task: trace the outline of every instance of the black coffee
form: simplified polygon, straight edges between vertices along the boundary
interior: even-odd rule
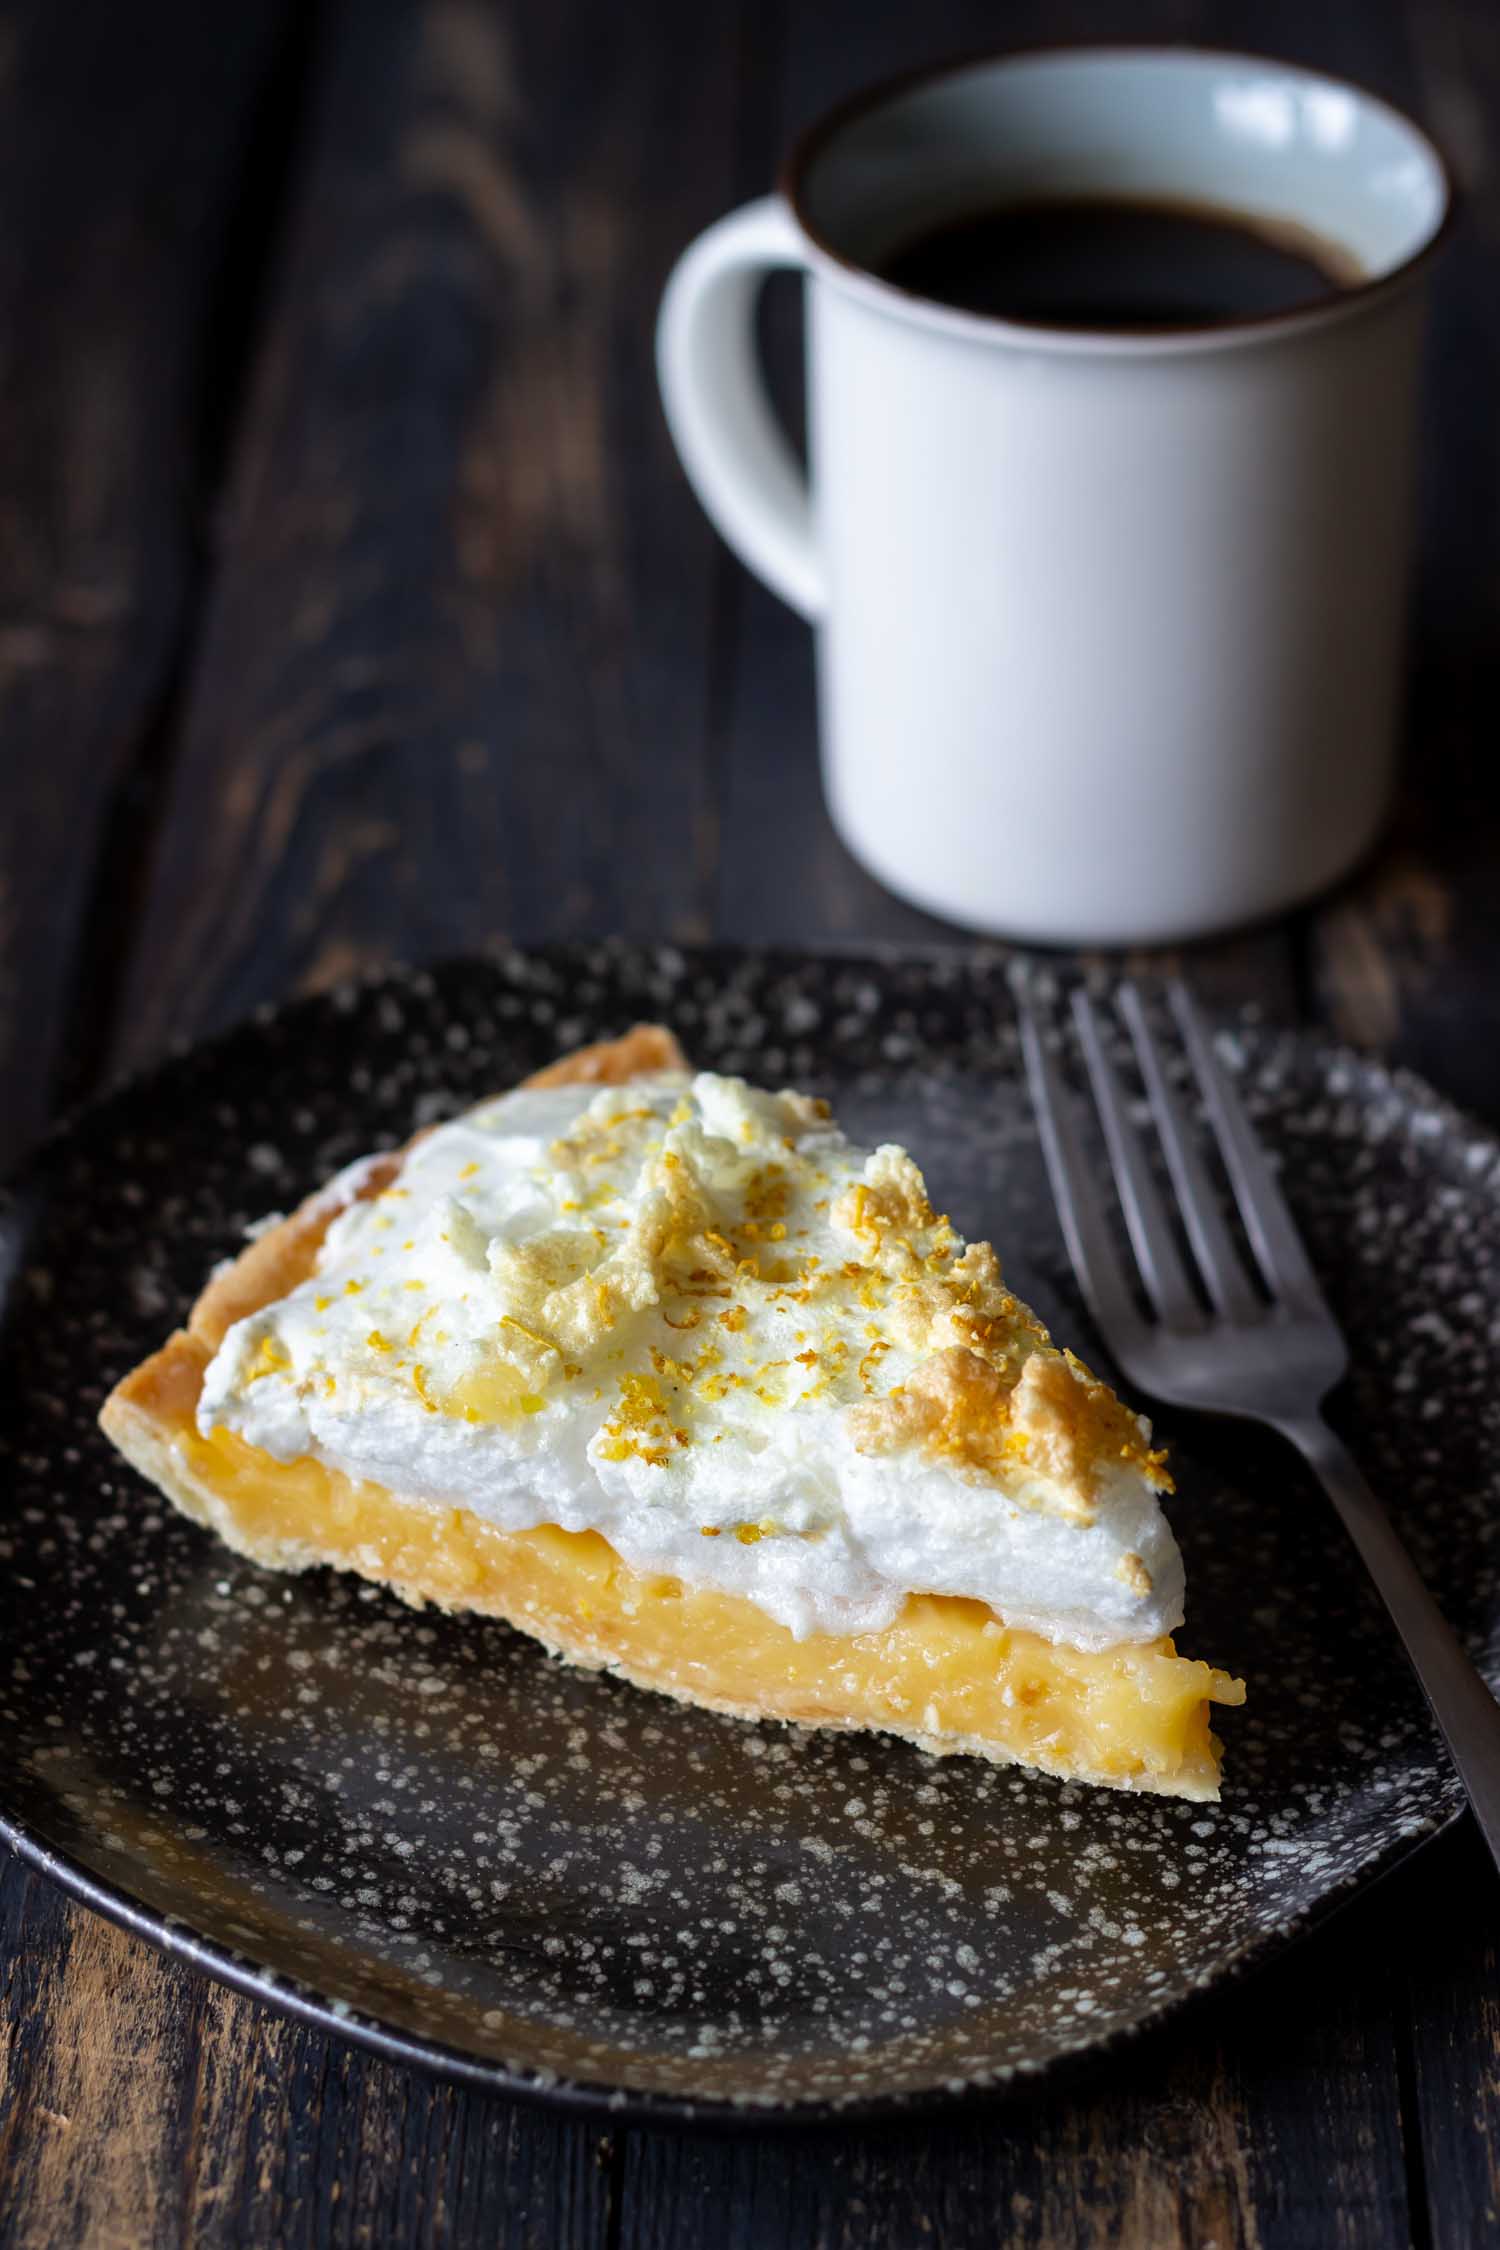
[[[1360,278],[1346,253],[1313,237],[1259,227],[1254,221],[1191,206],[1118,200],[1071,199],[1014,203],[962,215],[908,239],[879,264],[884,278],[922,297],[975,313],[1066,327],[1128,331],[1195,326],[1280,312],[1331,295]]]

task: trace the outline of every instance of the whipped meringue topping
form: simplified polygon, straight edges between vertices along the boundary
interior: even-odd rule
[[[226,1428],[283,1462],[307,1456],[423,1507],[461,1506],[508,1532],[547,1523],[600,1533],[631,1567],[748,1598],[798,1636],[882,1630],[916,1591],[985,1602],[1005,1622],[1084,1649],[1159,1638],[1182,1621],[1183,1565],[1156,1496],[1169,1485],[1145,1422],[1130,1413],[1007,1292],[988,1244],[968,1245],[930,1205],[920,1172],[900,1148],[850,1145],[820,1103],[709,1073],[666,1072],[619,1086],[526,1088],[487,1103],[415,1141],[384,1191],[347,1202],[328,1225],[314,1277],[230,1329],[204,1375],[199,1429]],[[368,1177],[355,1167],[341,1185],[353,1197]]]

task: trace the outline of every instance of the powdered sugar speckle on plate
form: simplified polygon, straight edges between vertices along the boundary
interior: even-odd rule
[[[267,1208],[286,1208],[343,1164],[507,1083],[564,1044],[661,1016],[702,1064],[829,1094],[852,1133],[907,1142],[965,1233],[995,1236],[1013,1282],[1085,1357],[1099,1357],[1068,1277],[1018,1070],[1004,961],[992,953],[855,958],[606,947],[517,954],[386,978],[274,1013],[124,1089],[56,1134],[0,1204],[0,1828],[24,1853],[160,1943],[345,2033],[509,2090],[648,2113],[896,2105],[1016,2082],[1106,2046],[1271,1949],[1452,1817],[1462,1801],[1375,1599],[1292,1457],[1252,1432],[1171,1426],[1190,1599],[1182,1647],[1246,1675],[1250,1704],[1223,1716],[1227,1786],[1217,1808],[1092,1791],[881,1741],[750,1727],[566,1671],[498,1622],[415,1613],[356,1580],[260,1574],[172,1515],[113,1455],[93,1426],[99,1402]],[[1413,1080],[1245,1020],[1226,1043],[1351,1337],[1357,1373],[1340,1418],[1459,1630],[1500,1678],[1500,1148]]]

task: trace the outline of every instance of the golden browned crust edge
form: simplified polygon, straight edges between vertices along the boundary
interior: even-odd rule
[[[184,1514],[260,1567],[294,1571],[322,1565],[323,1554],[294,1540],[252,1540],[242,1536],[230,1507],[184,1459],[171,1438],[172,1422],[193,1418],[205,1368],[229,1326],[287,1292],[307,1276],[328,1225],[343,1207],[324,1187],[246,1247],[201,1293],[184,1328],[119,1382],[101,1408],[99,1423],[121,1455]],[[994,1764],[1047,1772],[1047,1766],[979,1737],[937,1737],[895,1724],[881,1726],[788,1708],[770,1715],[760,1706],[704,1695],[590,1650],[581,1637],[569,1643],[538,1632],[534,1621],[498,1602],[461,1604],[463,1609],[497,1616],[575,1668],[612,1673],[645,1691],[734,1718],[763,1721],[769,1716],[800,1728],[889,1733],[936,1755],[968,1754]],[[621,1038],[580,1048],[522,1082],[533,1087],[578,1083],[617,1084],[655,1071],[688,1067],[676,1040],[664,1027],[639,1025]],[[1145,1776],[1123,1778],[1074,1774],[1052,1776],[1133,1793],[1162,1794],[1194,1801],[1217,1802],[1218,1788]],[[394,1177],[420,1133],[399,1150],[372,1160],[351,1188],[349,1202],[378,1194]],[[413,1606],[453,1607],[418,1583],[376,1578]]]
[[[661,1025],[639,1024],[617,1039],[595,1043],[569,1052],[522,1082],[526,1087],[539,1088],[573,1083],[618,1084],[639,1076],[690,1067],[673,1033]]]
[[[125,1457],[196,1521],[208,1523],[235,1546],[224,1526],[222,1505],[215,1510],[207,1490],[188,1480],[157,1424],[174,1413],[192,1419],[204,1370],[231,1325],[292,1290],[310,1273],[325,1232],[340,1209],[381,1192],[396,1177],[407,1154],[424,1135],[418,1133],[399,1150],[373,1157],[353,1178],[345,1201],[324,1186],[249,1244],[203,1287],[182,1328],[158,1351],[122,1377],[100,1409],[99,1425]],[[533,1087],[576,1083],[619,1084],[647,1073],[687,1066],[675,1036],[663,1026],[638,1024],[618,1039],[593,1043],[564,1055],[521,1083]]]
[[[116,1443],[115,1406],[142,1396],[137,1383],[188,1335],[206,1348],[198,1365],[199,1374],[232,1325],[293,1289],[311,1272],[316,1253],[333,1218],[350,1203],[377,1195],[396,1177],[407,1154],[426,1134],[418,1133],[398,1150],[374,1156],[359,1171],[343,1201],[325,1185],[244,1248],[231,1263],[208,1281],[192,1307],[185,1327],[166,1346],[123,1378],[101,1409],[100,1424]],[[594,1043],[571,1052],[520,1083],[531,1088],[580,1083],[623,1084],[635,1076],[688,1066],[674,1035],[663,1026],[641,1024],[615,1040]]]
[[[296,1212],[266,1230],[205,1286],[189,1314],[188,1330],[216,1350],[231,1325],[284,1294],[306,1276],[329,1223],[346,1204],[332,1198],[327,1185],[306,1199]],[[613,1084],[658,1071],[687,1067],[676,1038],[664,1026],[638,1025],[616,1040],[595,1043],[570,1052],[521,1083],[530,1088],[574,1083]],[[377,1195],[396,1177],[407,1154],[425,1134],[418,1133],[399,1150],[376,1156],[363,1168],[347,1199],[350,1203]]]
[[[202,1288],[183,1329],[121,1379],[100,1408],[99,1423],[119,1451],[186,1514],[214,1529],[240,1552],[253,1553],[227,1529],[227,1512],[204,1481],[189,1473],[171,1445],[169,1426],[173,1419],[193,1420],[204,1370],[231,1325],[294,1289],[312,1270],[316,1253],[333,1218],[350,1203],[377,1195],[397,1176],[408,1152],[423,1136],[419,1132],[399,1150],[375,1156],[352,1177],[346,1200],[324,1186],[249,1244]],[[675,1036],[662,1025],[637,1024],[618,1039],[593,1043],[570,1052],[521,1082],[532,1088],[574,1083],[617,1084],[648,1073],[688,1066]],[[316,1557],[304,1556],[300,1563],[251,1554],[272,1567],[303,1567]]]
[[[1069,1781],[1136,1794],[1165,1794],[1185,1801],[1218,1802],[1219,1790],[1190,1776],[1172,1777],[1095,1775],[1050,1768],[1042,1759],[1024,1758],[992,1740],[969,1736],[935,1736],[891,1721],[876,1729],[863,1719],[840,1720],[821,1706],[787,1704],[772,1713],[761,1705],[703,1693],[599,1651],[581,1634],[565,1639],[538,1629],[535,1619],[497,1599],[451,1604],[416,1579],[392,1580],[345,1560],[337,1566],[373,1577],[411,1605],[496,1616],[575,1669],[609,1673],[646,1692],[665,1695],[681,1704],[744,1720],[774,1720],[806,1730],[877,1731],[903,1739],[934,1755],[964,1754]],[[226,1545],[261,1567],[295,1572],[323,1564],[324,1555],[294,1540],[247,1540],[215,1488],[185,1462],[156,1417],[191,1407],[206,1359],[192,1338],[179,1337],[135,1372],[142,1380],[142,1394],[126,1398],[117,1390],[106,1409],[106,1428],[120,1452],[186,1516],[216,1534]]]

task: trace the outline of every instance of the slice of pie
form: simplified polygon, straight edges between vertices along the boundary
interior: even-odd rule
[[[1170,1485],[1147,1428],[1006,1290],[988,1244],[963,1244],[902,1149],[851,1146],[819,1101],[688,1069],[668,1032],[645,1027],[566,1058],[511,1092],[350,1171],[257,1237],[199,1298],[187,1327],[116,1387],[100,1418],[115,1445],[180,1508],[254,1561],[283,1570],[330,1564],[387,1584],[405,1599],[501,1616],[568,1660],[733,1715],[894,1732],[935,1751],[965,1751],[1107,1786],[1213,1799],[1219,1776],[1208,1706],[1244,1700],[1238,1681],[1175,1652],[1184,1570],[1157,1496]]]

